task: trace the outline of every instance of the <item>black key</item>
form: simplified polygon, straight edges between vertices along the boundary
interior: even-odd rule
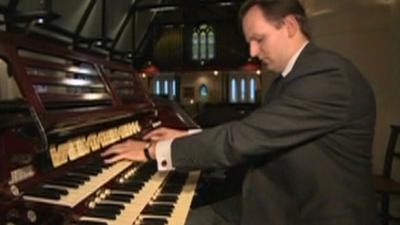
[[[172,212],[162,211],[152,211],[144,210],[140,213],[143,215],[150,215],[161,216],[165,216],[169,217],[170,216]]]
[[[175,173],[170,173],[168,177],[167,178],[167,183],[177,184],[181,184],[185,183],[186,179],[187,179],[188,175],[187,173],[183,173],[173,172]]]
[[[92,209],[98,212],[104,212],[116,215],[120,214],[120,210],[121,211],[119,208],[110,206],[105,206],[97,205]]]
[[[67,181],[51,180],[52,181],[48,181],[47,184],[56,185],[63,186],[71,188],[78,188],[79,186],[78,184],[71,182]]]
[[[112,193],[109,195],[113,196],[117,196],[129,198],[133,198],[135,196],[133,194],[123,193]]]
[[[96,175],[102,171],[102,169],[100,168],[94,168],[89,166],[85,166],[85,167],[76,168],[75,170],[76,172],[85,174],[90,175]]]
[[[116,184],[112,184],[114,185],[110,185],[109,188],[113,190],[125,191],[129,191],[134,192],[136,193],[140,191],[142,187],[140,187],[132,185]]]
[[[167,219],[159,218],[143,218],[140,220],[140,224],[143,225],[164,225],[168,223]]]
[[[159,213],[163,213],[164,216],[167,212],[168,214],[172,213],[173,209],[162,208],[158,208],[158,207],[156,208],[146,208],[142,210],[142,214],[153,214],[153,213],[157,214],[159,211]]]
[[[107,188],[112,190],[121,191],[130,191],[132,189],[136,189],[136,187],[132,188],[133,187],[126,186],[122,184],[110,184],[112,185],[108,185]]]
[[[108,206],[117,208],[122,210],[123,208],[124,210],[125,206],[121,204],[106,203],[99,203],[95,205],[98,206]]]
[[[127,179],[122,183],[120,184],[124,184],[126,185],[128,184],[133,186],[134,185],[138,186],[142,186],[146,183],[145,182],[129,178]]]
[[[87,216],[99,218],[103,218],[108,219],[115,220],[116,216],[115,214],[104,212],[102,211],[90,210],[85,213],[82,215]]]
[[[36,197],[51,199],[55,200],[59,200],[61,198],[59,193],[51,191],[41,190],[34,190],[30,191],[26,191],[25,194],[26,195]]]
[[[102,169],[100,168],[85,168],[85,171],[93,174],[98,174],[102,172]]]
[[[142,210],[141,214],[153,215],[170,216],[172,212],[174,207],[170,205],[152,204],[150,205],[146,205],[146,207]]]
[[[108,225],[108,224],[104,222],[90,221],[86,220],[82,220],[80,221],[79,221],[75,224],[78,225]]]
[[[72,172],[65,174],[68,176],[78,177],[86,181],[90,180],[90,176],[84,174]]]
[[[90,178],[87,176],[82,176],[76,175],[68,174],[66,175],[67,179],[75,180],[85,182],[89,180]]]
[[[182,188],[183,187],[163,187],[161,191],[161,193],[166,193],[179,194],[181,192]]]
[[[81,169],[77,169],[77,172],[84,175],[90,176],[94,176],[98,174],[98,172],[96,171],[91,171],[80,168]]]
[[[68,190],[63,189],[59,188],[47,187],[43,187],[42,185],[41,189],[48,191],[53,191],[60,194],[61,195],[67,195],[69,193]]]
[[[170,189],[174,188],[179,189],[183,187],[184,186],[183,182],[182,184],[178,184],[174,183],[174,184],[171,183],[167,184],[169,183],[165,184],[162,188],[172,188]]]
[[[172,205],[160,204],[156,204],[155,203],[151,204],[145,205],[147,206],[143,209],[147,209],[162,210],[171,210],[175,207]]]
[[[133,196],[129,196],[120,194],[111,194],[109,195],[104,199],[109,200],[118,201],[125,202],[127,203],[131,201],[132,198],[133,200]]]
[[[153,199],[154,201],[165,202],[177,202],[178,196],[163,195],[159,195]]]
[[[67,182],[79,185],[83,185],[81,184],[85,183],[85,180],[79,179],[72,177],[61,177],[56,179],[53,181],[60,182]]]

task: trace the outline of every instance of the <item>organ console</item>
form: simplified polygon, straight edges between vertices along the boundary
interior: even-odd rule
[[[183,224],[192,199],[199,172],[182,173],[176,172],[158,172],[154,162],[138,163],[123,160],[110,165],[104,163],[99,153],[112,144],[131,138],[139,139],[148,131],[161,124],[187,129],[197,127],[186,114],[162,101],[155,102],[149,97],[133,69],[128,65],[111,61],[101,57],[74,51],[65,47],[0,31],[0,56],[7,64],[7,74],[0,74],[0,78],[12,78],[20,91],[18,99],[1,99],[0,104],[0,224],[10,225],[33,224],[117,225],[122,224]]]

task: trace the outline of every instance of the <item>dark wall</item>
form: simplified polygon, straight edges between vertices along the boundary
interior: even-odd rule
[[[206,62],[202,66],[199,61],[194,61],[191,59],[192,51],[191,53],[192,45],[191,47],[192,30],[195,25],[189,25],[174,27],[160,27],[161,31],[159,36],[155,43],[153,53],[153,60],[161,69],[165,68],[172,69],[184,69],[189,68],[193,69],[222,68],[235,68],[243,64],[248,59],[248,48],[238,24],[235,21],[229,24],[221,22],[212,24],[214,28],[216,41],[216,46],[215,59]]]

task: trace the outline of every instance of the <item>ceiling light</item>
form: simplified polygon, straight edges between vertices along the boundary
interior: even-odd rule
[[[231,6],[235,3],[229,2],[222,2],[218,4],[221,6]]]
[[[39,24],[43,24],[44,22],[44,18],[41,17],[37,19],[37,23]]]

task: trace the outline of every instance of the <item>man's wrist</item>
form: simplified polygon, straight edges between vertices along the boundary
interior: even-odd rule
[[[151,158],[154,159],[156,159],[156,146],[157,142],[151,142],[149,149],[149,153]]]
[[[149,161],[154,159],[154,154],[150,153],[152,152],[152,148],[153,146],[152,142],[147,142],[144,147],[143,151],[144,155],[148,162]]]

